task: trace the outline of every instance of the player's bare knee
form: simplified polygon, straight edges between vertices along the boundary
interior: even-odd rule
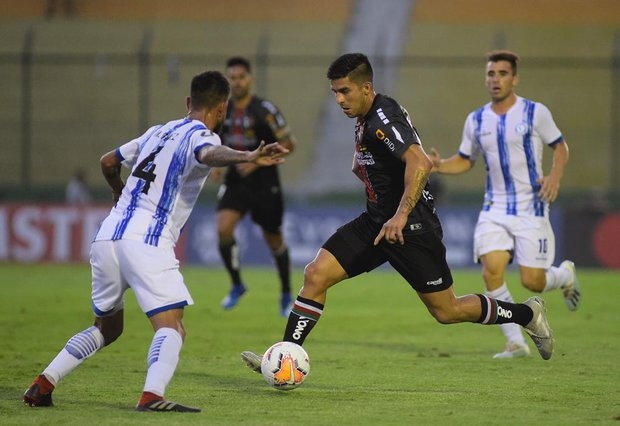
[[[483,281],[486,283],[492,282],[497,279],[497,278],[499,274],[494,273],[486,269],[483,269],[482,274]]]
[[[303,285],[304,289],[314,294],[322,292],[326,290],[330,285],[327,281],[324,273],[314,262],[310,262],[304,269],[304,283]]]

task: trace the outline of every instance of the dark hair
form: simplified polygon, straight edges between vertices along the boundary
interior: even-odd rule
[[[229,97],[230,93],[230,86],[225,76],[220,71],[206,71],[193,77],[191,84],[191,89],[190,93],[191,103],[193,107],[198,108],[204,107],[208,109],[212,109]]]
[[[245,68],[248,73],[251,73],[251,65],[249,60],[243,57],[239,56],[235,56],[230,58],[229,58],[226,63],[226,68],[229,68],[235,66],[240,66],[244,68]]]
[[[361,53],[349,53],[341,56],[332,63],[328,69],[327,74],[327,79],[334,80],[347,77],[351,80],[359,84],[369,81],[372,83],[373,79],[373,70],[371,65],[367,56]]]
[[[519,56],[513,52],[506,50],[494,50],[487,53],[486,56],[487,62],[508,61],[511,65],[513,75],[517,75],[517,64],[519,60]]]

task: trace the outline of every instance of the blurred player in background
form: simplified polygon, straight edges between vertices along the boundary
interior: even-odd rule
[[[88,188],[86,181],[86,175],[84,170],[80,168],[76,170],[71,178],[68,182],[65,189],[65,199],[68,204],[77,205],[84,205],[90,203],[92,200],[92,196]]]
[[[563,173],[569,157],[569,149],[549,110],[542,104],[518,96],[515,91],[519,78],[517,71],[518,56],[511,51],[492,51],[487,56],[485,84],[491,98],[491,102],[470,113],[465,122],[461,144],[458,153],[444,160],[433,148],[430,155],[436,172],[446,174],[460,174],[470,170],[480,154],[484,157],[487,173],[485,196],[474,234],[474,260],[482,264],[482,273],[486,288],[486,295],[507,302],[514,302],[505,280],[506,267],[514,260],[518,264],[521,282],[525,288],[538,293],[558,289],[562,291],[568,310],[577,310],[581,299],[580,290],[573,261],[565,260],[557,267],[551,266],[555,256],[555,237],[549,218],[549,206],[557,198]],[[517,324],[502,324],[501,328],[508,342],[502,352],[495,354],[493,358],[510,358],[526,356],[531,352]],[[544,176],[542,166],[544,146],[553,148],[553,162],[548,174]]]
[[[261,145],[252,151],[237,151],[221,145],[217,131],[225,117],[230,88],[224,75],[216,71],[208,71],[194,77],[191,83],[191,94],[187,99],[188,117],[152,127],[139,137],[104,155],[101,159],[102,172],[112,191],[115,204],[97,232],[91,247],[92,287],[92,306],[95,314],[94,325],[74,335],[25,392],[23,399],[26,404],[37,407],[52,406],[52,393],[59,382],[89,357],[116,340],[123,333],[124,313],[124,293],[129,287],[133,290],[139,305],[150,321],[155,333],[148,351],[146,381],[136,409],[140,411],[179,412],[197,412],[201,410],[165,400],[164,392],[175,371],[185,334],[182,320],[185,306],[194,304],[184,281],[173,249],[211,168],[245,162],[269,167],[284,160],[278,157],[288,151],[277,144]],[[131,167],[131,174],[124,183],[121,176],[121,166]]]
[[[352,171],[364,183],[366,190],[366,211],[341,227],[326,241],[304,271],[304,283],[290,313],[282,340],[302,344],[323,314],[328,289],[342,281],[370,271],[387,262],[400,274],[417,294],[433,317],[441,324],[468,322],[484,324],[517,323],[525,328],[536,344],[543,359],[550,359],[554,344],[552,332],[546,320],[544,302],[539,297],[533,297],[521,304],[500,301],[481,294],[471,294],[457,297],[454,292],[452,275],[446,260],[446,251],[442,241],[442,228],[434,207],[433,196],[428,190],[428,179],[433,165],[423,149],[418,135],[406,110],[393,99],[374,92],[372,67],[367,57],[360,53],[342,55],[332,63],[327,72],[336,101],[346,116],[357,120],[355,131],[355,148]],[[241,356],[253,371],[260,371],[261,356],[246,350]],[[377,283],[384,286],[392,283]]]
[[[281,290],[279,305],[280,315],[286,317],[291,307],[292,301],[290,279],[290,262],[288,248],[282,234],[282,227],[284,208],[282,189],[277,166],[259,168],[253,164],[246,163],[228,167],[218,194],[217,217],[217,227],[220,254],[231,279],[231,288],[228,295],[222,301],[221,306],[227,310],[236,306],[240,298],[247,290],[241,276],[239,249],[235,237],[235,229],[241,219],[249,212],[253,221],[260,226],[265,240],[273,256],[279,277]],[[231,86],[231,97],[225,122],[220,133],[223,145],[239,150],[255,150],[261,141],[278,142],[292,153],[295,147],[295,139],[279,109],[269,101],[252,94],[252,77],[250,61],[242,57],[231,57],[226,64],[226,74]]]

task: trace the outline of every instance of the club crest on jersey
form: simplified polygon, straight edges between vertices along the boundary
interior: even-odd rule
[[[520,135],[524,135],[529,132],[529,125],[525,122],[519,122],[515,127],[515,132]]]

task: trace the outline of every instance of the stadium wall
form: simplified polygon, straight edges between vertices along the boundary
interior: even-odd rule
[[[0,125],[4,131],[0,148],[0,200],[61,200],[64,185],[76,168],[86,168],[89,185],[102,200],[108,194],[99,175],[98,156],[142,131],[150,124],[182,115],[187,79],[206,67],[220,69],[228,54],[246,54],[256,63],[257,91],[281,106],[300,141],[299,149],[282,169],[286,190],[294,196],[316,160],[317,129],[325,98],[330,96],[324,74],[326,66],[338,54],[354,0],[309,2],[278,0],[191,1],[74,1],[75,9],[73,16],[58,14],[45,19],[45,1],[4,0],[0,16]],[[427,147],[436,146],[444,155],[456,151],[465,115],[488,98],[482,84],[483,53],[497,46],[517,50],[523,58],[520,93],[549,105],[571,148],[572,160],[564,179],[559,203],[588,204],[590,193],[601,189],[612,196],[620,193],[618,136],[620,95],[620,2],[612,0],[525,0],[511,8],[501,7],[489,0],[416,0],[411,18],[413,23],[402,56],[398,58],[394,95],[409,109]],[[445,202],[477,203],[484,171],[481,165],[458,179],[447,179],[443,182]],[[332,143],[351,145],[349,138]]]

